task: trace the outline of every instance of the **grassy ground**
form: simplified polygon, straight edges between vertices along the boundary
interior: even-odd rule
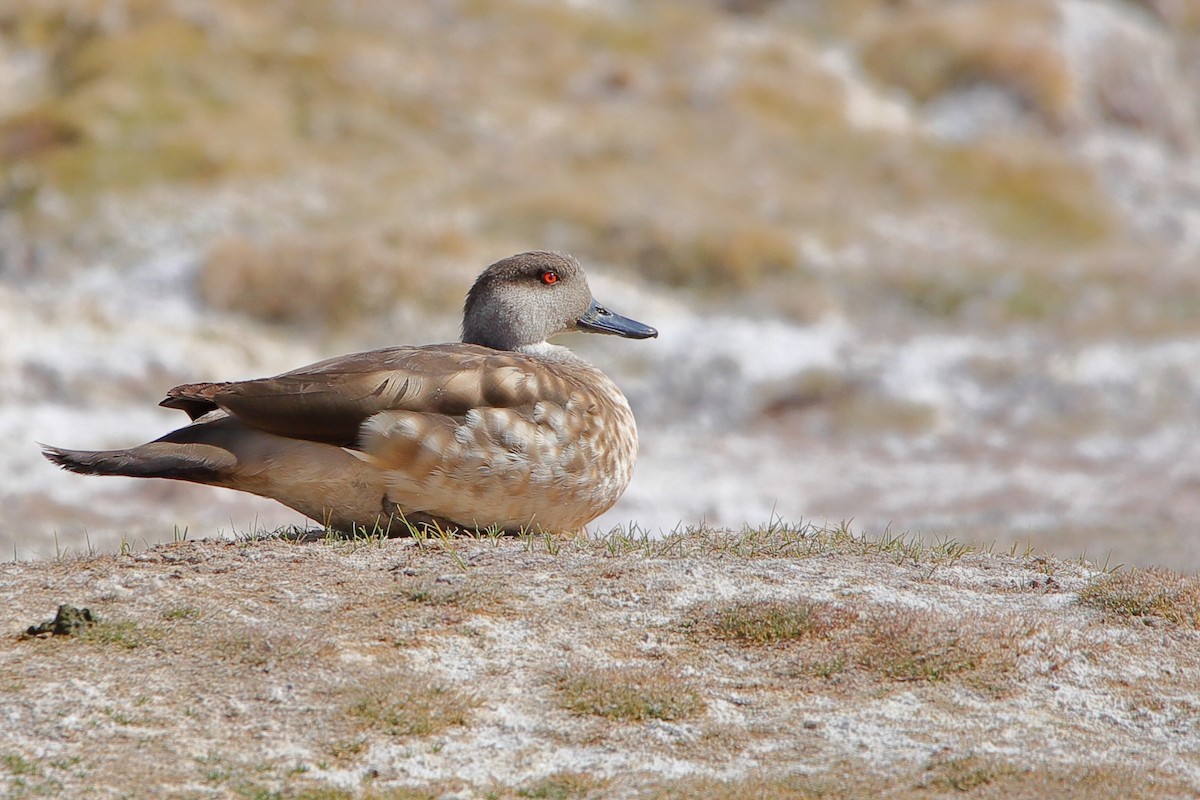
[[[121,556],[82,556],[0,566],[0,691],[7,720],[0,733],[0,796],[327,798],[850,797],[1189,797],[1200,787],[1200,732],[1197,728],[1200,582],[1162,570],[1107,573],[1045,557],[970,551],[953,543],[923,546],[904,538],[865,539],[834,530],[779,525],[767,530],[686,532],[659,541],[617,533],[590,539],[300,540],[289,537],[230,542],[181,542]],[[67,635],[23,636],[26,627],[52,616],[59,603],[89,608],[96,620]]]

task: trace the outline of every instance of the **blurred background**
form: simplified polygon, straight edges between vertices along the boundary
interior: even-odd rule
[[[593,527],[762,524],[773,517],[1008,546],[1015,541],[1067,556],[1200,570],[1200,0],[853,0],[835,3],[794,0],[432,0],[428,2],[263,0],[6,0],[0,11],[0,558],[27,559],[303,523],[297,514],[266,500],[179,483],[66,475],[41,459],[34,440],[78,448],[124,447],[160,436],[185,420],[155,404],[175,383],[265,376],[346,351],[457,339],[462,296],[481,267],[513,252],[540,248],[570,251],[584,262],[599,300],[662,331],[654,342],[564,337],[624,386],[638,417],[644,450],[627,496]]]

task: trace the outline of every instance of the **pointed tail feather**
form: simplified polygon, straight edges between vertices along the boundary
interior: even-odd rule
[[[228,451],[210,445],[153,442],[133,448],[120,450],[98,451],[72,450],[39,444],[43,454],[49,461],[71,472],[92,475],[113,475],[133,477],[156,477],[204,483],[219,483],[222,475],[235,465],[236,461]]]
[[[45,458],[63,468],[81,474],[165,478],[230,488],[272,498],[313,519],[339,529],[371,528],[379,520],[389,518],[393,512],[388,504],[385,471],[338,446],[310,441],[290,439],[254,429],[234,417],[222,417],[182,427],[155,441],[122,450],[97,451],[71,450],[41,444]]]

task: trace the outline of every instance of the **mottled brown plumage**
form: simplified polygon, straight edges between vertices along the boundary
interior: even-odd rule
[[[534,251],[489,266],[472,287],[464,309],[463,343],[391,348],[333,358],[270,378],[238,382],[185,384],[170,390],[161,405],[184,410],[194,422],[156,441],[126,450],[96,452],[44,447],[45,456],[64,468],[82,473],[171,478],[234,488],[275,499],[322,523],[338,529],[407,530],[398,520],[467,528],[577,530],[610,507],[628,486],[637,453],[636,426],[624,395],[601,371],[546,339],[565,330],[587,330],[641,339],[657,335],[653,329],[610,313],[593,300],[581,268],[570,256]]]

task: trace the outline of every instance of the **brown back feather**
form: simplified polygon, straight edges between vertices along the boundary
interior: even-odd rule
[[[192,384],[173,388],[161,405],[184,410],[194,419],[219,407],[254,428],[285,437],[349,446],[357,444],[362,422],[381,411],[406,410],[462,418],[471,408],[510,408],[535,404],[549,388],[545,379],[537,381],[538,365],[525,355],[466,344],[445,344],[420,347],[397,347],[337,357],[269,378],[227,383]]]
[[[225,382],[206,382],[180,385],[168,390],[166,398],[158,404],[163,407],[184,410],[193,421],[219,408],[214,399],[216,394],[229,384]]]

